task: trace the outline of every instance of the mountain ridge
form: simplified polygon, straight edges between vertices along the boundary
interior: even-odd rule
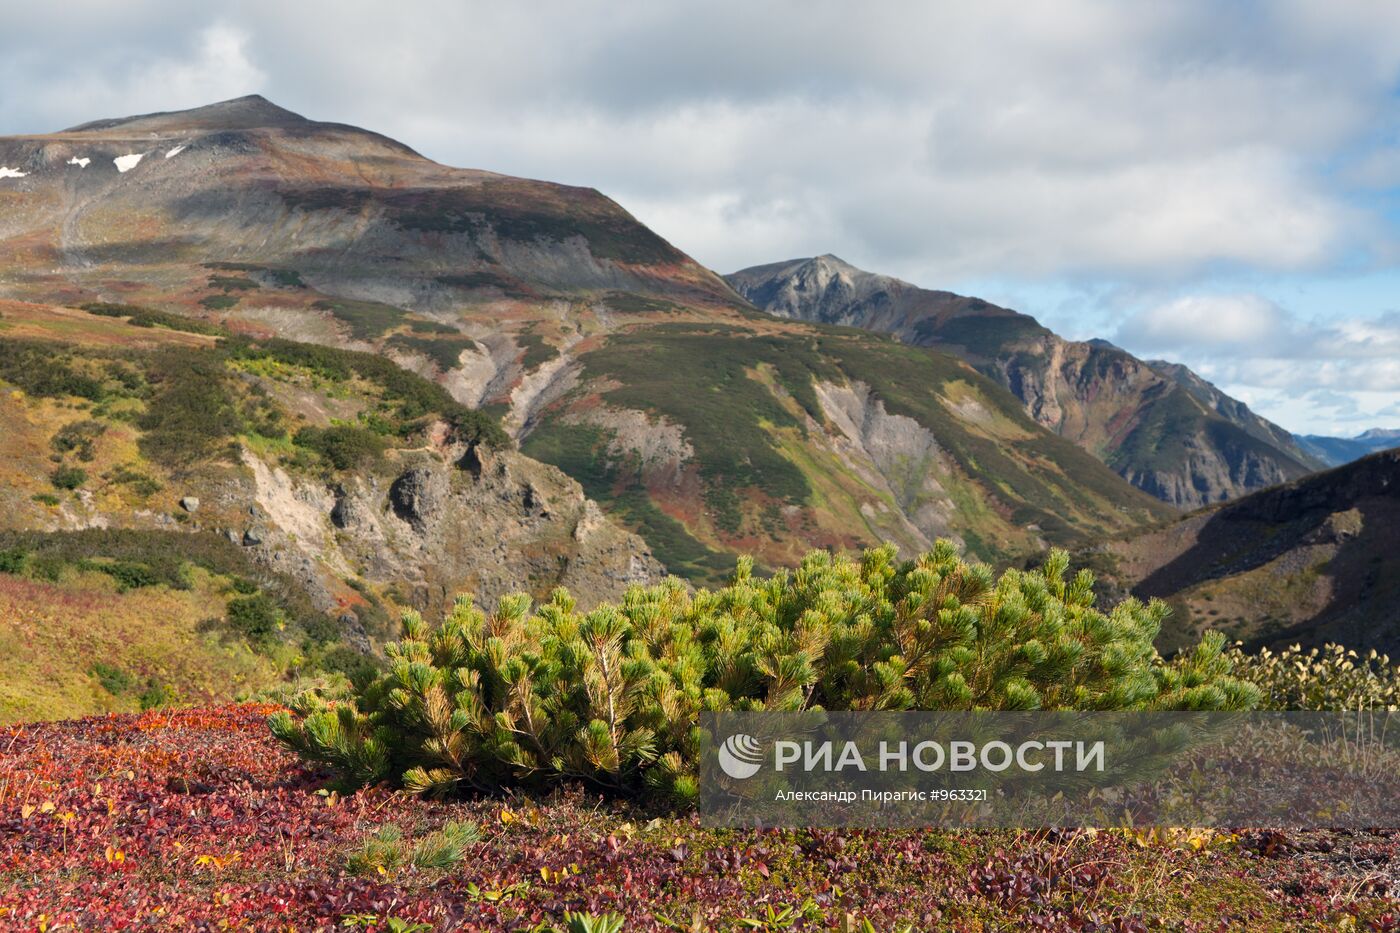
[[[1303,435],[1298,438],[1300,444],[1316,457],[1331,466],[1337,466],[1351,462],[1376,452],[1400,446],[1400,429],[1371,428],[1353,437],[1347,438],[1319,435]]]
[[[906,343],[951,351],[998,381],[1019,398],[1035,421],[1081,445],[1138,487],[1173,505],[1191,509],[1294,478],[1322,466],[1287,433],[1178,364],[1141,360],[1106,341],[1066,341],[1028,315],[955,293],[925,289],[895,278],[861,270],[827,253],[822,256],[753,267],[725,276],[733,287],[758,307],[783,317],[836,323],[893,334]]]
[[[205,129],[212,128],[228,130],[312,123],[308,118],[281,107],[259,94],[251,94],[185,110],[163,111],[91,121],[59,131],[58,135],[93,133],[123,127],[129,129]]]

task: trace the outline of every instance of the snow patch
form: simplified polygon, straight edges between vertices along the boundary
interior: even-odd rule
[[[82,168],[86,168],[91,161],[91,159],[87,157],[80,158],[75,156],[69,159],[67,163],[69,165],[76,165]]]
[[[130,154],[115,158],[113,161],[119,172],[124,173],[134,168],[144,157],[145,153]]]
[[[167,151],[164,157],[168,160],[186,149],[187,145],[179,145]]]
[[[29,173],[22,172],[17,169],[13,169],[4,166],[0,166],[0,179],[9,178],[19,178],[26,177]]]

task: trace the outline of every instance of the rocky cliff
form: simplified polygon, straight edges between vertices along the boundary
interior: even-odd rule
[[[665,572],[642,540],[613,523],[562,471],[505,448],[458,440],[433,415],[404,424],[416,432],[400,438],[395,427],[377,453],[351,466],[337,466],[335,448],[325,458],[306,446],[307,433],[353,420],[358,410],[385,421],[401,414],[383,405],[384,389],[357,375],[342,382],[327,381],[308,366],[222,351],[211,338],[68,309],[0,301],[0,379],[18,380],[0,396],[0,529],[54,531],[100,528],[216,533],[230,538],[265,568],[296,582],[318,608],[341,620],[358,636],[366,606],[388,608],[373,613],[382,628],[398,606],[438,612],[459,593],[470,593],[489,606],[507,592],[524,590],[542,599],[556,586],[566,586],[585,606],[620,597],[630,584],[659,581]],[[200,420],[231,419],[203,457],[186,456],[182,448],[211,435],[181,424],[174,450],[152,442],[165,429],[150,414],[171,410],[171,420],[187,417],[170,397],[201,387],[169,383],[191,364],[207,367],[197,377],[217,390],[197,395],[187,410]],[[74,397],[55,379],[80,368],[96,380],[96,398]],[[70,490],[55,485],[55,467],[77,471]]]

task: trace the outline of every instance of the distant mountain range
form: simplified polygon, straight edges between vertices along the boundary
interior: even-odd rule
[[[1071,342],[1054,334],[1031,317],[975,298],[921,288],[891,277],[863,271],[831,255],[746,268],[725,278],[738,292],[762,309],[784,317],[895,334],[904,343],[952,352],[1012,392],[1035,422],[1081,446],[1140,489],[1178,507],[1191,508],[1226,500],[1304,475],[1325,465],[1324,460],[1303,447],[1291,434],[1249,410],[1182,365],[1139,359],[1105,341]]]
[[[1314,435],[1298,436],[1299,444],[1314,457],[1331,466],[1341,465],[1379,451],[1400,447],[1400,429],[1384,429],[1374,428],[1352,438],[1342,438]]]

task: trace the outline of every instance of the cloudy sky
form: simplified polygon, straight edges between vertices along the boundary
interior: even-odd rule
[[[225,2],[216,6],[167,0],[5,2],[0,31],[0,134],[46,131],[105,116],[187,107],[255,92],[308,116],[373,127],[440,161],[600,188],[676,244],[718,271],[822,252],[923,285],[972,293],[1031,313],[1069,337],[1105,336],[1142,355],[1183,361],[1291,430],[1346,434],[1400,423],[1400,5],[1392,2],[1145,3],[1053,2],[665,2]]]

